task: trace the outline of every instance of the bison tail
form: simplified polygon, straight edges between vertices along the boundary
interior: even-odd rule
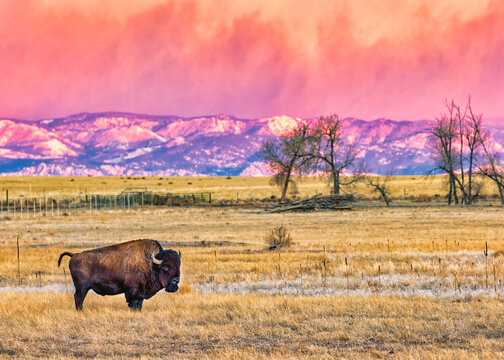
[[[74,254],[69,252],[64,252],[61,254],[60,255],[58,262],[58,267],[60,266],[62,258],[66,255],[70,257],[74,256]]]

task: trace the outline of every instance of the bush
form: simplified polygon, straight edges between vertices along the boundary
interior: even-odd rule
[[[268,246],[268,250],[279,250],[290,247],[293,243],[292,238],[285,225],[281,225],[276,227],[270,232],[265,236],[265,241]]]

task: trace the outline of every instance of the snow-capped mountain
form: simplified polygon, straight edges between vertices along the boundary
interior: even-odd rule
[[[282,134],[296,126],[303,119],[286,116],[279,116],[257,119],[241,119],[225,115],[184,118],[173,116],[156,116],[114,112],[101,113],[84,113],[56,119],[46,119],[34,122],[10,119],[0,119],[0,174],[19,175],[231,175],[267,175],[266,167],[256,155],[263,141]],[[426,144],[428,136],[428,121],[395,121],[384,119],[370,121],[348,118],[344,120],[345,136],[358,147],[360,157],[365,159],[375,173],[385,173],[394,167],[396,174],[424,174],[432,167],[429,150]],[[504,144],[504,130],[491,129],[498,143]]]

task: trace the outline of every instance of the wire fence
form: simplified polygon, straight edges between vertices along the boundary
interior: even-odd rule
[[[208,204],[212,204],[212,198],[211,193],[193,193],[187,194],[165,193],[157,193],[147,192],[145,193],[130,193],[118,195],[87,194],[72,196],[65,195],[51,196],[40,196],[36,197],[24,196],[4,200],[0,200],[0,217],[18,217],[43,216],[54,216],[67,215],[71,212],[78,211],[94,211],[118,209],[130,209],[142,207],[178,206],[183,205]]]

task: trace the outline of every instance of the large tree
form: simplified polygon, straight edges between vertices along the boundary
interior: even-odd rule
[[[490,144],[491,134],[483,130],[482,123],[482,115],[473,113],[471,107],[469,110],[471,127],[473,130],[475,141],[481,146],[483,154],[482,159],[477,166],[480,174],[492,180],[497,187],[499,193],[501,204],[504,205],[504,164],[498,151],[493,151]]]
[[[478,139],[478,133],[481,122],[474,118],[469,97],[469,99],[463,111],[454,101],[449,102],[445,101],[445,105],[447,109],[447,113],[436,119],[434,124],[430,130],[430,144],[433,151],[433,158],[435,162],[435,167],[431,170],[431,174],[442,172],[446,174],[448,178],[449,189],[448,194],[448,204],[454,203],[459,204],[459,192],[460,194],[460,203],[470,205],[478,194],[481,187],[481,183],[475,183],[474,176],[475,163],[481,143]]]
[[[273,176],[273,180],[276,185],[280,186],[281,190],[281,196],[280,201],[285,202],[287,191],[289,184],[295,185],[292,178],[293,174],[301,174],[305,171],[308,160],[306,154],[306,148],[308,133],[308,124],[301,123],[296,128],[274,140],[269,140],[263,143],[259,154],[267,164],[270,172]]]
[[[446,173],[448,176],[449,189],[448,196],[448,204],[452,204],[452,197],[457,205],[458,203],[458,197],[457,192],[455,168],[457,164],[457,159],[459,158],[455,144],[458,137],[457,130],[458,126],[458,122],[456,118],[456,112],[454,108],[454,102],[450,103],[446,103],[448,110],[448,114],[444,114],[440,117],[436,118],[434,126],[431,128],[430,133],[431,146],[433,150],[433,155],[435,163],[435,168],[431,170],[431,173],[435,173],[440,171]]]
[[[476,116],[473,112],[470,99],[469,97],[467,107],[467,115],[464,122],[463,139],[460,141],[465,141],[468,150],[467,151],[466,159],[468,163],[468,181],[466,195],[466,204],[471,205],[474,199],[474,198],[478,196],[483,183],[474,181],[474,170],[477,166],[478,157],[480,154],[480,148],[484,145],[480,139],[480,135],[482,124],[482,115]]]
[[[361,179],[364,167],[362,163],[357,164],[356,160],[357,156],[357,152],[353,145],[344,138],[342,122],[337,114],[326,116],[321,116],[317,122],[310,127],[306,157],[312,161],[314,166],[314,170],[324,172],[330,177],[333,187],[333,193],[339,196],[341,186],[349,185]],[[344,182],[341,177],[345,174],[351,175]]]

